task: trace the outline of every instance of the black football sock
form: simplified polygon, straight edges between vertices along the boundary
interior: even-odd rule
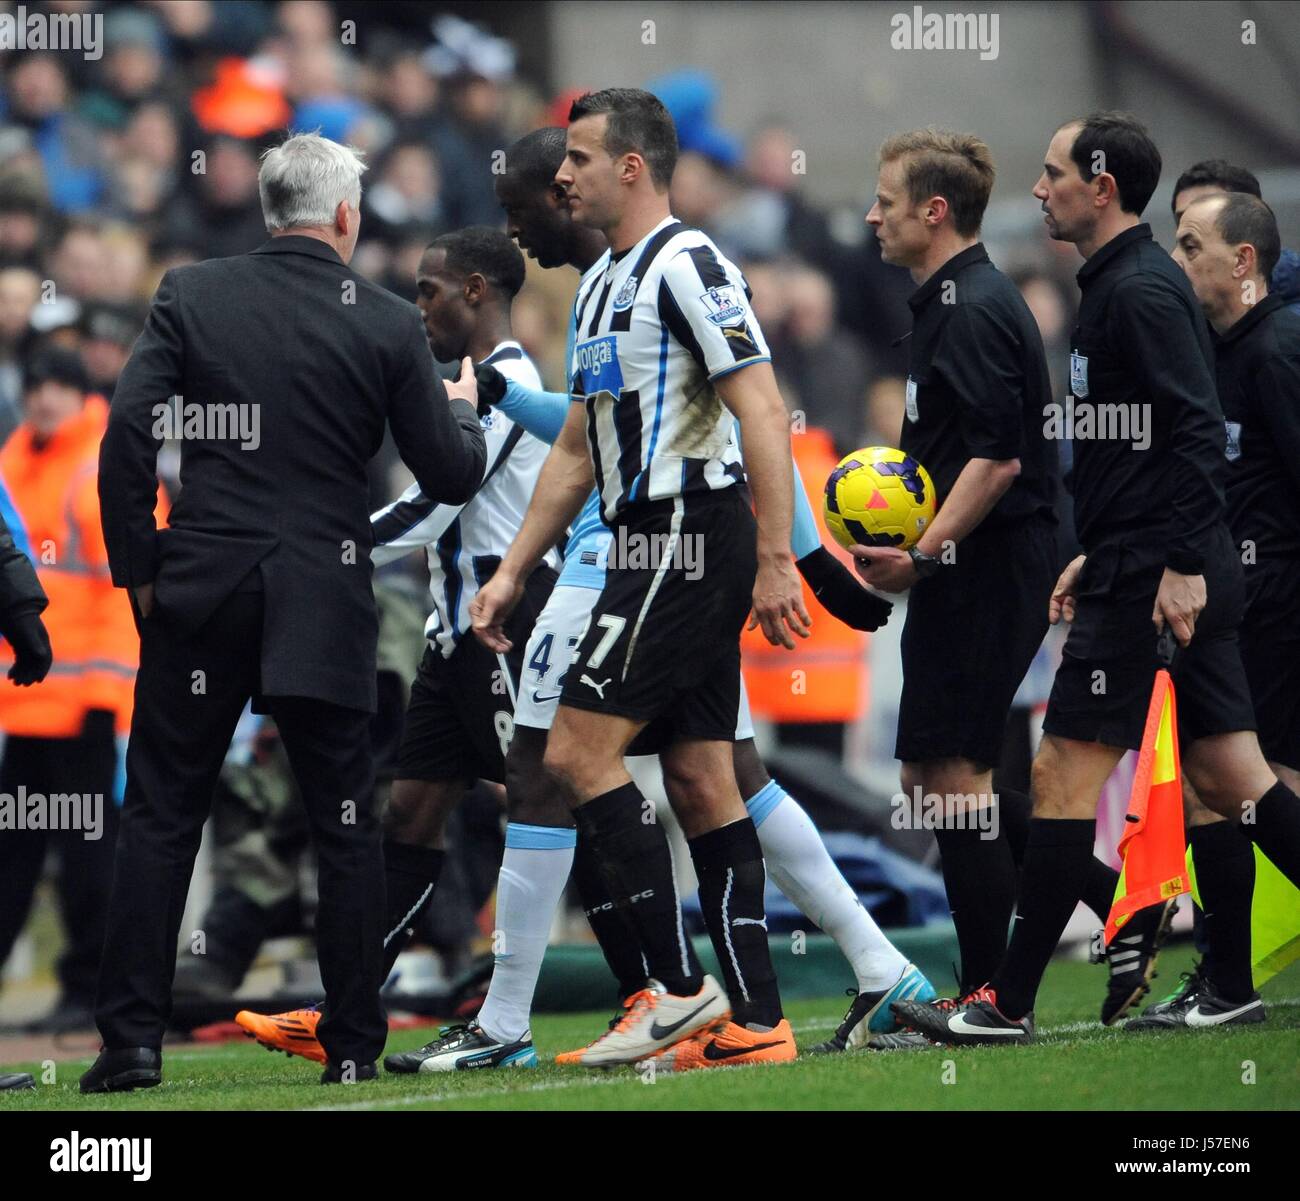
[[[693,995],[702,987],[702,976],[691,967],[690,945],[683,928],[669,846],[663,830],[657,821],[645,822],[646,800],[632,781],[595,798],[575,810],[579,846],[586,839],[591,852],[602,865],[614,902],[622,907],[634,928],[651,975],[675,995]]]
[[[958,991],[962,994],[985,983],[1001,963],[1006,949],[1008,928],[1016,900],[1017,886],[1016,870],[1006,835],[999,827],[997,838],[984,838],[978,828],[938,829],[936,834],[941,856],[941,869],[961,955],[961,978]]]
[[[1032,799],[1026,793],[998,786],[995,790],[998,798],[998,813],[1001,830],[1005,833],[1017,870],[1022,867],[1032,814]]]
[[[1119,878],[1119,872],[1094,856],[1090,860],[1081,899],[1103,925],[1107,922],[1114,902],[1115,892]]]
[[[999,788],[998,792],[1002,825],[1006,831],[1018,872],[1023,863],[1032,817],[1032,800],[1028,795],[1014,790]],[[1081,899],[1103,924],[1108,920],[1119,878],[1118,871],[1094,856],[1089,871]]]
[[[445,857],[445,851],[385,840],[383,847],[386,888],[385,940],[382,979],[386,981],[398,956],[409,942],[420,915],[425,909],[433,896]]]
[[[1203,963],[1204,972],[1223,996],[1232,1001],[1246,1002],[1254,993],[1251,950],[1251,914],[1255,873],[1254,847],[1233,821],[1221,821],[1192,827],[1189,832],[1202,908],[1207,951]]]
[[[580,835],[577,841],[573,866],[573,877],[585,915],[606,961],[616,980],[620,1000],[644,988],[648,970],[635,930],[626,915],[625,909],[618,906],[613,899],[600,862],[591,849],[589,839]]]
[[[627,906],[618,904],[613,900],[611,887],[599,859],[590,849],[589,841],[580,837],[576,847],[573,871],[575,885],[586,917],[608,966],[615,977],[620,1001],[645,987],[648,968],[636,931],[627,915]],[[685,945],[690,976],[703,976],[703,971],[692,943],[688,938]]]
[[[1254,819],[1250,822],[1244,818],[1239,824],[1242,831],[1296,887],[1300,889],[1300,798],[1281,781],[1277,781],[1255,804],[1246,816]]]
[[[1005,960],[990,982],[997,995],[999,1009],[1008,1018],[1019,1019],[1032,1010],[1038,986],[1070,916],[1081,897],[1089,869],[1095,835],[1095,819],[1034,819],[1031,823],[1021,881],[1017,916]]]
[[[764,905],[765,873],[761,847],[752,819],[746,817],[687,841],[698,878],[701,909],[723,974],[735,1023],[775,1027],[784,1016],[769,948]]]

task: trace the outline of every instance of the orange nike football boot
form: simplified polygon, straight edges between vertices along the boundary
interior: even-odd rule
[[[322,1015],[317,1008],[305,1008],[272,1015],[263,1015],[244,1010],[236,1014],[235,1021],[247,1035],[269,1050],[280,1051],[292,1056],[300,1056],[322,1064],[327,1063],[327,1054],[315,1035]]]
[[[766,1032],[754,1032],[729,1020],[717,1023],[670,1047],[655,1060],[661,1070],[674,1072],[757,1063],[790,1062],[797,1058],[795,1039],[788,1020],[784,1018],[775,1028]]]
[[[586,1047],[557,1055],[555,1061],[559,1066],[612,1067],[654,1057],[676,1043],[729,1017],[730,1011],[725,992],[712,976],[705,974],[700,991],[690,996],[671,995],[658,980],[648,980],[646,988],[624,999],[622,1013],[617,1013],[607,1029]]]

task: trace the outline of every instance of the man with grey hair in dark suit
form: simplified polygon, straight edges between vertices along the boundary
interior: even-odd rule
[[[142,641],[127,765],[128,778],[96,1013],[105,1049],[80,1082],[83,1093],[147,1087],[161,1082],[161,1040],[168,1020],[178,935],[195,856],[221,764],[244,704],[274,716],[307,807],[319,863],[318,953],[328,1003],[317,1034],[328,1056],[323,1083],[371,1078],[387,1032],[379,996],[385,902],[380,835],[372,804],[373,771],[368,720],[375,707],[377,617],[371,585],[370,526],[365,467],[390,426],[399,452],[427,496],[450,504],[468,500],[482,479],[486,456],[469,360],[456,383],[444,386],[436,374],[418,309],[349,270],[359,228],[361,158],[355,151],[314,134],[299,134],[264,155],[259,188],[270,240],[249,254],[172,269],[159,284],[148,320],[120,379],[101,451],[99,488],[112,580],[131,594]],[[166,529],[155,526],[156,458],[164,436],[181,442],[181,487]]]

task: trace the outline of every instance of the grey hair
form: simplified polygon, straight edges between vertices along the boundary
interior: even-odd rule
[[[328,226],[332,224],[338,204],[345,200],[354,207],[359,207],[361,193],[360,176],[367,169],[361,152],[312,132],[296,134],[264,152],[259,173],[259,191],[266,228],[271,231],[308,226]]]

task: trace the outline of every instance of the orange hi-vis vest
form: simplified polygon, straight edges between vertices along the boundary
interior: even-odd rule
[[[51,641],[53,667],[43,683],[24,688],[0,687],[0,729],[11,735],[58,738],[79,735],[88,709],[104,709],[114,712],[119,733],[129,730],[139,645],[127,593],[112,585],[100,518],[97,479],[99,445],[107,425],[108,405],[100,395],[88,395],[81,412],[63,424],[45,444],[37,446],[30,424],[20,425],[0,451],[0,471],[25,526],[37,574],[50,602],[42,617]],[[6,671],[14,658],[8,642],[0,644],[0,671]]]
[[[809,639],[797,639],[794,652],[770,645],[760,629],[746,630],[742,636],[742,667],[753,715],[778,723],[852,722],[862,715],[867,689],[866,635],[839,622],[816,601],[805,581],[802,595],[813,624]],[[791,435],[794,460],[821,530],[820,508],[826,480],[838,462],[830,434],[819,428]],[[823,545],[851,567],[851,557],[823,534]]]

